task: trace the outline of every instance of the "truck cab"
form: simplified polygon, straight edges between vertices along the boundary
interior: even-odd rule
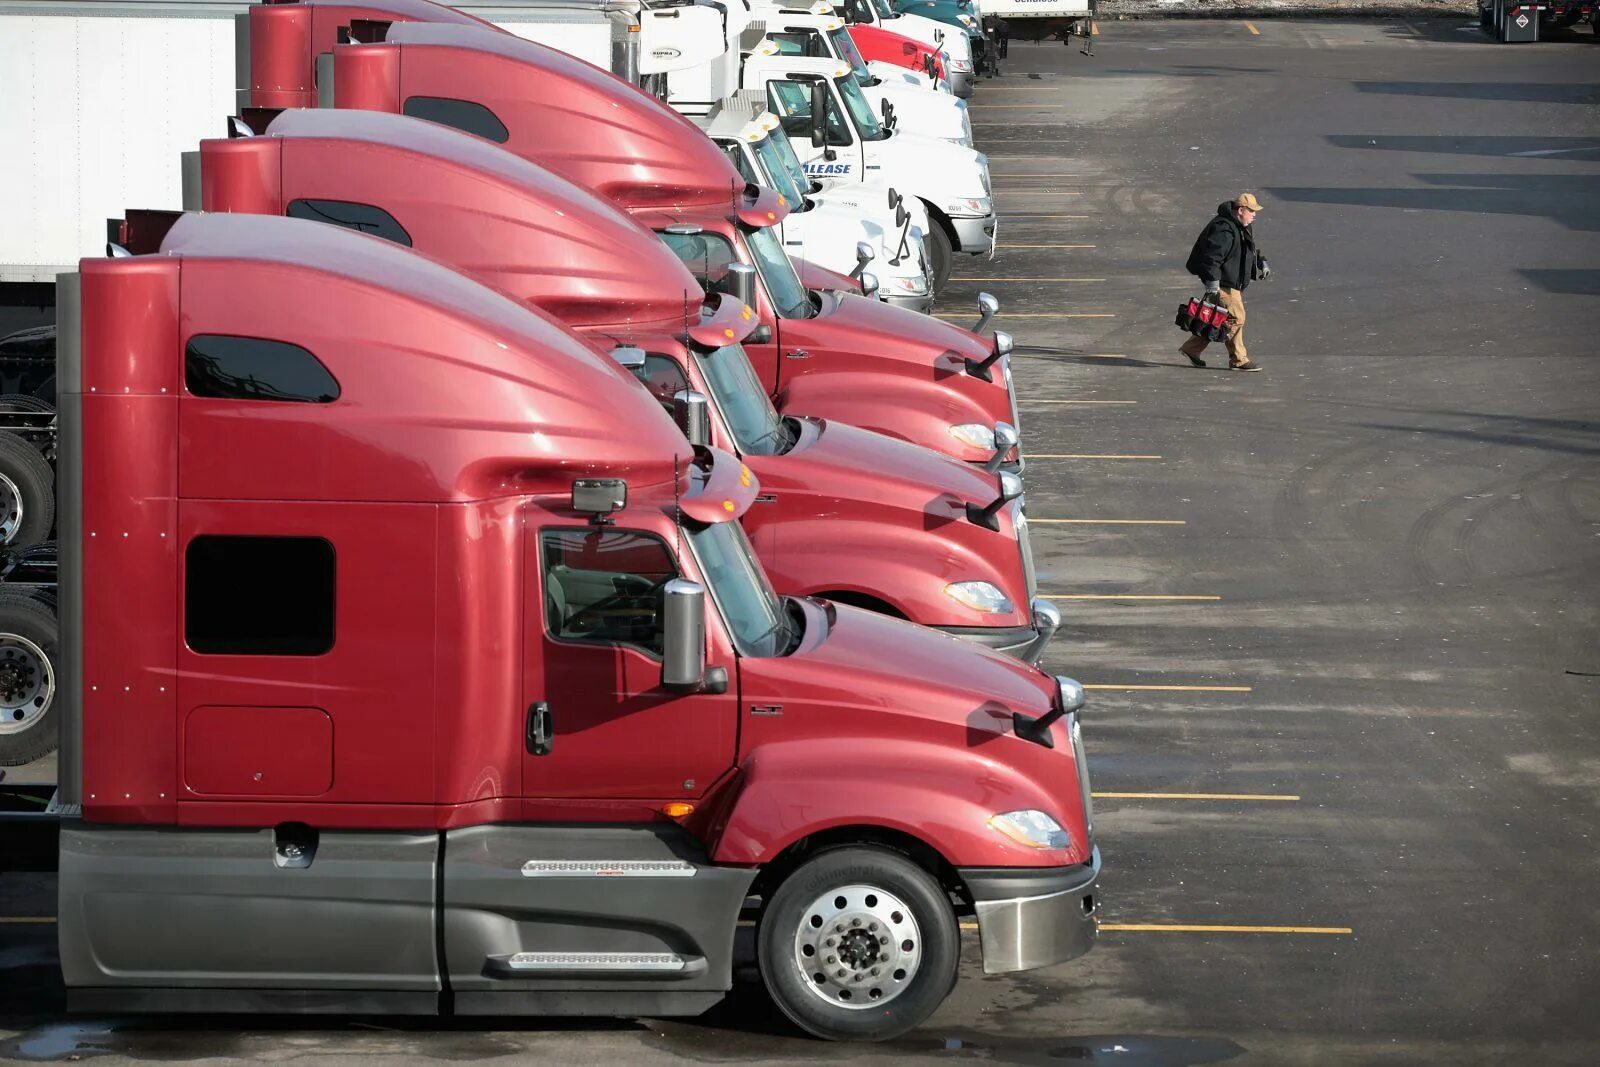
[[[697,446],[720,448],[750,466],[765,489],[743,523],[775,585],[788,593],[828,596],[956,633],[1037,662],[1055,628],[1052,609],[1036,593],[1028,531],[1015,480],[835,420],[776,413],[741,344],[756,324],[748,307],[723,294],[701,307],[699,283],[655,235],[609,204],[491,144],[436,124],[373,111],[285,110],[258,135],[203,141],[190,174],[185,206],[210,211],[276,214],[327,222],[410,246],[552,314],[622,360]]]
[[[724,284],[734,261],[756,268],[752,299],[762,327],[745,347],[779,408],[843,421],[918,443],[965,461],[988,464],[1001,444],[993,431],[997,422],[1017,423],[1009,366],[1010,338],[998,332],[991,342],[951,324],[853,295],[806,290],[773,229],[787,210],[770,191],[748,190],[724,155],[691,122],[651,96],[574,58],[522,39],[469,27],[409,22],[390,25],[379,42],[334,47],[332,101],[338,107],[399,112],[466,129],[613,201],[670,241],[706,284]],[[876,376],[872,395],[847,395],[835,374]]]
[[[934,300],[932,273],[923,244],[927,219],[919,227],[896,193],[889,201],[838,203],[810,196],[810,182],[797,167],[791,168],[787,139],[773,134],[777,127],[776,117],[760,110],[760,103],[742,93],[708,116],[695,121],[724,152],[746,182],[776,191],[790,210],[780,225],[785,247],[791,257],[859,277],[869,268],[878,281],[878,296],[889,303],[925,313],[931,312]],[[850,263],[840,254],[848,248],[853,252]]]
[[[757,51],[746,58],[744,88],[762,90],[808,175],[826,184],[874,179],[884,181],[921,199],[952,252],[982,254],[994,251],[997,220],[986,157],[964,146],[886,126],[862,93],[848,66],[833,60],[781,57]],[[949,259],[935,242],[933,259],[944,262],[938,281],[941,286],[949,271]]]
[[[967,36],[936,20],[896,10],[889,0],[843,0],[839,10],[847,23],[873,26],[940,48],[946,56],[952,90],[958,97],[967,98],[974,93],[976,77],[974,59]]]
[[[852,76],[870,104],[890,126],[902,124],[908,132],[944,140],[967,147],[972,147],[972,129],[966,102],[951,95],[907,84],[897,77],[888,80],[874,72],[855,45],[842,18],[795,13],[779,9],[759,12],[766,21],[752,24],[763,29],[764,37],[751,51],[763,51],[767,54],[836,60],[850,66]]]
[[[731,988],[735,929],[754,920],[759,970],[777,1005],[804,1030],[833,1039],[884,1040],[925,1021],[956,983],[961,916],[975,917],[987,973],[1046,966],[1080,956],[1094,941],[1098,873],[1076,683],[897,619],[774,592],[736,521],[762,490],[749,468],[712,449],[686,454],[676,426],[621,368],[546,316],[391,242],[297,219],[211,214],[125,226],[128,255],[86,261],[61,279],[63,644],[59,953],[70,1008],[115,1011],[310,1011],[373,1014],[699,1014]]]

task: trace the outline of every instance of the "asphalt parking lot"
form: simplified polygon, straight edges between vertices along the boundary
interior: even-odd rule
[[[53,960],[52,883],[44,874],[0,876],[0,1057],[361,1061],[531,1056],[562,1062],[861,1061],[895,1057],[959,1063],[1593,1063],[1600,1059],[1600,863],[1595,852],[1600,804],[1600,362],[1600,52],[1585,34],[1534,46],[1497,46],[1460,21],[1419,22],[1156,22],[1107,24],[1092,59],[1062,45],[1013,45],[1003,78],[982,83],[971,112],[1003,212],[997,256],[960,261],[939,313],[964,322],[980,289],[1002,299],[1001,326],[1016,335],[1030,514],[1042,580],[1067,619],[1046,663],[1093,688],[1086,721],[1104,862],[1102,943],[1086,959],[1047,971],[984,978],[970,953],[957,992],[926,1028],[882,1047],[826,1046],[797,1036],[749,983],[701,1020],[496,1024],[64,1018]],[[1264,374],[1193,368],[1177,353],[1176,305],[1198,289],[1181,269],[1191,241],[1218,203],[1248,188],[1266,204],[1256,228],[1275,277],[1248,290],[1250,350]]]

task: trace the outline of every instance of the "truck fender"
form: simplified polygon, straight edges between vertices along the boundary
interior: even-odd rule
[[[987,825],[992,815],[1013,810],[1048,807],[1048,792],[1006,763],[986,756],[985,746],[1003,741],[1001,721],[980,707],[969,717],[964,741],[949,745],[887,738],[810,737],[758,745],[744,761],[739,786],[712,828],[707,844],[714,864],[765,866],[803,838],[842,826],[874,827],[899,832],[927,845],[953,866],[1021,867],[1060,864],[1061,853],[1024,849]]]

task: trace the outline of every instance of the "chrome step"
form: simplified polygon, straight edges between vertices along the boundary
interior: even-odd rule
[[[592,953],[520,952],[507,957],[504,962],[509,969],[520,972],[581,972],[604,973],[621,972],[663,974],[681,973],[689,964],[685,958],[674,953]]]
[[[520,868],[523,877],[693,877],[697,871],[694,865],[683,860],[529,860]]]

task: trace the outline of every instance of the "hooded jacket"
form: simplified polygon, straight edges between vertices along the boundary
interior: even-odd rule
[[[1235,213],[1235,203],[1231,201],[1219,204],[1216,213],[1196,240],[1185,266],[1188,271],[1203,280],[1219,280],[1223,288],[1242,290],[1247,287],[1254,273],[1259,255],[1251,228],[1240,223]]]

